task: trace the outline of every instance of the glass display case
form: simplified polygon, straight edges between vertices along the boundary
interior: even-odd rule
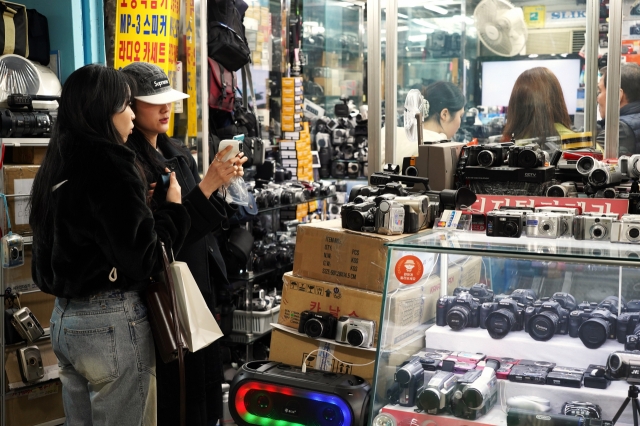
[[[374,425],[425,425],[435,422],[439,424],[529,424],[524,409],[551,416],[560,413],[565,402],[578,401],[598,405],[604,420],[612,420],[628,394],[629,385],[634,383],[633,371],[628,367],[640,361],[640,352],[623,355],[620,363],[608,362],[609,355],[636,348],[640,285],[640,246],[592,240],[488,237],[482,233],[434,230],[390,243],[377,353],[372,420]],[[630,405],[621,415],[619,424],[634,424]],[[606,369],[615,379],[609,382],[603,375]]]

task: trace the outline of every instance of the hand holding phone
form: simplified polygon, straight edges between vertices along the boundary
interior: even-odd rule
[[[243,149],[243,141],[225,139],[221,141],[219,145],[218,152],[218,157],[221,162],[225,162],[238,155]],[[222,152],[229,146],[231,146],[231,150],[226,153],[226,155],[222,156]]]

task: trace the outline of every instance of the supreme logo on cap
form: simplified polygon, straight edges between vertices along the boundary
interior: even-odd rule
[[[153,83],[154,88],[161,88],[167,86],[169,86],[169,82],[168,79],[164,79],[162,80],[154,80]]]

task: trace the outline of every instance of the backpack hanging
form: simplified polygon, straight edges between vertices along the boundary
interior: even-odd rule
[[[50,43],[48,21],[46,17],[38,12],[34,9],[27,9],[28,23],[28,44],[29,48],[27,58],[37,62],[44,66],[48,65],[50,61]]]
[[[28,26],[28,19],[26,6],[20,4],[3,1],[0,1],[0,12],[2,15],[2,20],[0,20],[0,48],[3,54],[15,54],[25,57],[29,57]]]
[[[234,110],[235,95],[236,79],[235,73],[231,72],[211,58],[208,58],[209,68],[209,98],[208,103],[210,108],[231,112]]]
[[[250,61],[250,57],[251,53],[244,33],[243,16],[246,9],[246,3],[241,0],[216,0],[208,2],[208,34],[207,38],[208,52],[208,56],[220,63],[227,69],[233,72],[237,71]],[[243,13],[241,13],[236,2],[240,4]]]

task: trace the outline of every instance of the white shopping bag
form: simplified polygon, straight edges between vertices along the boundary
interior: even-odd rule
[[[174,283],[178,312],[179,320],[184,332],[188,348],[190,352],[195,352],[209,345],[224,335],[218,325],[207,305],[193,276],[185,262],[175,261],[171,263],[171,272]]]

